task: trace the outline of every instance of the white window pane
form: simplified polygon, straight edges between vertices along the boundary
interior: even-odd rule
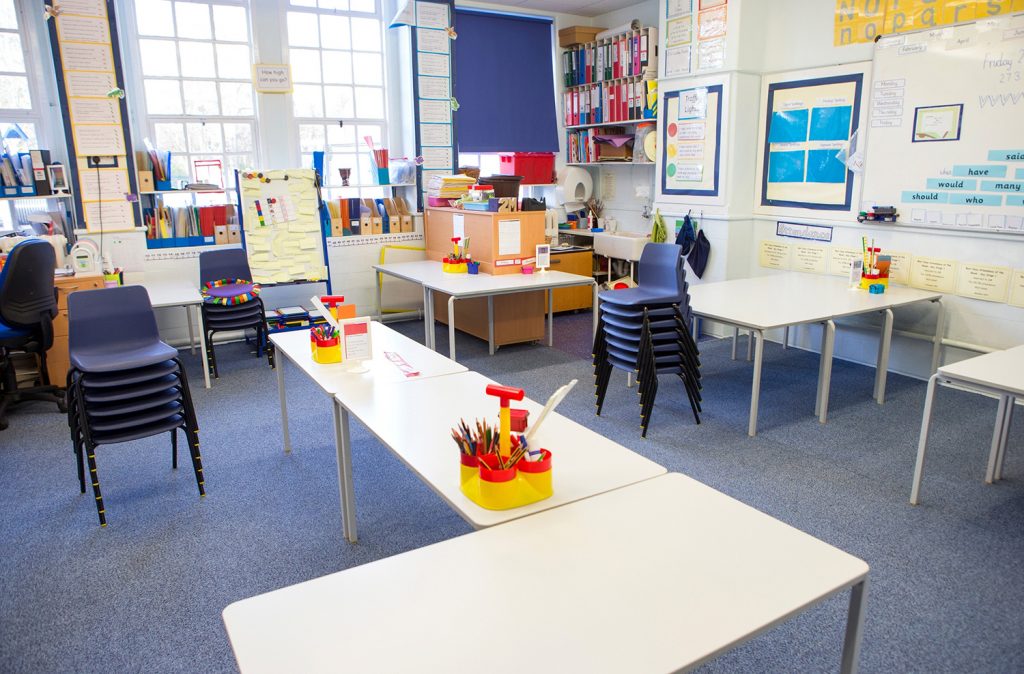
[[[180,47],[180,55],[182,75],[188,77],[209,77],[213,75],[213,44],[205,42],[181,42]]]
[[[176,123],[156,123],[154,126],[155,141],[156,147],[162,150],[174,152],[185,152],[187,149],[183,124]]]
[[[340,126],[335,124],[327,126],[327,144],[332,151],[337,151],[343,148],[350,148],[355,147],[356,141],[356,136],[355,127],[351,125]]]
[[[247,152],[253,150],[253,142],[252,125],[243,123],[225,123],[223,127],[225,152]]]
[[[172,155],[171,160],[171,174],[170,178],[172,183],[172,187],[182,183],[180,181],[191,182],[191,166],[189,158],[185,155]]]
[[[182,83],[186,114],[199,115],[220,115],[220,108],[216,83],[212,81],[183,81]]]
[[[481,176],[500,175],[500,155],[496,154],[482,154],[480,157],[480,162]]]
[[[212,32],[209,5],[187,2],[175,2],[175,12],[178,37],[201,39],[212,39]]]
[[[216,40],[223,40],[241,42],[249,42],[246,10],[243,7],[215,5],[212,8]]]
[[[333,84],[352,84],[352,53],[347,51],[334,51],[326,50],[322,52],[323,66],[323,82]]]
[[[251,66],[248,45],[240,45],[218,44],[216,48],[217,56],[217,67],[218,77],[232,79],[251,79]]]
[[[351,49],[349,22],[348,17],[328,15],[321,15],[320,20],[322,47],[330,49]]]
[[[0,138],[4,138],[4,144],[8,150],[18,153],[28,152],[32,149],[37,149],[39,145],[34,124],[25,122],[8,122],[6,123],[0,123]]]
[[[374,87],[356,87],[355,91],[356,101],[356,112],[359,117],[364,118],[384,118],[384,104],[383,89]]]
[[[352,28],[352,48],[357,50],[366,51],[381,51],[381,23],[378,19],[364,18],[354,18],[351,20]]]
[[[17,33],[0,33],[0,70],[14,72],[25,72],[25,68],[21,40]]]
[[[304,85],[296,84],[294,87],[293,97],[294,113],[296,117],[322,117],[324,113],[321,87],[317,85]]]
[[[174,37],[174,24],[170,0],[137,0],[135,7],[139,35]]]
[[[252,85],[247,82],[220,82],[222,114],[229,116],[250,116],[254,114],[253,95]]]
[[[311,49],[296,49],[292,48],[289,53],[292,76],[295,82],[310,83],[317,83],[322,82],[319,50]]]
[[[359,142],[365,145],[364,137],[369,136],[375,144],[381,144],[381,126],[377,125],[359,124],[357,131],[357,135]]]
[[[352,88],[345,86],[324,86],[325,112],[325,116],[329,117],[340,118],[352,117],[355,113],[353,99]]]
[[[357,178],[355,182],[362,185],[369,185],[376,184],[376,179],[375,168],[372,156],[368,150],[358,155],[357,154],[358,168],[352,172]]]
[[[183,110],[179,83],[175,80],[156,80],[146,79],[145,83],[146,103],[148,114],[181,114]]]
[[[0,0],[0,28],[11,29],[16,29],[18,28],[16,11],[15,10],[13,0]]]
[[[253,167],[254,162],[251,154],[240,154],[238,155],[228,155],[225,159],[225,182],[230,186],[235,185],[234,170],[243,171]]]
[[[356,84],[366,84],[379,86],[383,86],[383,72],[382,59],[380,53],[367,53],[357,52],[352,54],[353,60],[353,71]]]
[[[142,72],[144,76],[175,76],[179,75],[178,68],[177,50],[174,40],[160,40],[140,39],[139,44]]]
[[[223,145],[221,135],[221,125],[216,123],[188,123],[186,126],[190,152],[219,153],[223,151]]]
[[[317,23],[317,15],[315,14],[300,12],[288,12],[288,42],[290,46],[294,46],[319,47],[319,33]]]
[[[376,4],[375,0],[351,0],[351,11],[375,13],[376,11]]]
[[[351,170],[349,181],[349,185],[355,185],[365,181],[359,180],[357,163],[355,154],[332,154],[329,158],[329,166],[324,170],[329,170],[332,176],[332,182],[340,185],[341,181],[340,175],[338,170],[344,168]]]
[[[314,125],[310,124],[299,124],[299,143],[301,152],[310,152],[323,150],[325,142],[324,126],[319,124]]]
[[[349,0],[319,0],[319,5],[321,9],[336,10],[347,11],[349,8]]]
[[[316,0],[291,0],[290,4],[293,6],[302,7],[316,7]]]

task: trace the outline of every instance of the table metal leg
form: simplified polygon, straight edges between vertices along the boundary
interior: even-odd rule
[[[194,305],[196,314],[196,322],[203,334],[200,335],[200,352],[204,377],[205,388],[209,389],[211,386],[209,368],[205,330],[203,324],[201,314],[201,309],[199,305]]]
[[[699,340],[699,319],[695,316],[693,316],[691,322],[691,336],[695,345]]]
[[[830,393],[830,387],[835,331],[835,322],[830,320],[825,323],[823,346],[821,354],[821,372],[819,385],[820,389],[819,420],[821,424],[826,423]]]
[[[888,365],[891,346],[891,341],[893,325],[893,313],[891,308],[887,308],[884,312],[883,324],[876,365],[875,390],[874,397],[878,404],[884,404]]]
[[[937,312],[936,332],[933,341],[933,350],[931,366],[931,372],[935,373],[940,365],[942,350],[942,343],[945,327],[945,304],[940,300],[934,300],[937,307]]]
[[[789,349],[789,340],[790,328],[791,327],[787,326],[783,328],[783,335],[782,346],[784,350]]]
[[[997,464],[1001,448],[1002,448],[1003,434],[1006,429],[1006,419],[1008,412],[1007,407],[1011,397],[1007,395],[1001,395],[999,400],[990,451],[985,480],[985,484],[991,484],[994,480],[995,469]]]
[[[747,349],[747,354],[746,359],[749,363],[752,359],[752,352],[754,340],[754,332],[749,330],[748,334]]]
[[[633,382],[633,372],[631,371],[627,371],[627,388],[632,388]]]
[[[431,291],[425,286],[423,286],[424,316],[424,344],[429,348],[433,348],[432,342],[433,330],[432,311],[431,313],[432,304]]]
[[[449,356],[451,360],[456,361],[455,348],[455,322],[454,311],[455,295],[450,295],[448,301],[448,321],[449,343]],[[493,320],[488,325],[489,334],[493,334]]]
[[[734,326],[733,330],[732,343],[731,358],[734,362],[737,357],[737,345],[739,333],[739,328]]]
[[[855,674],[858,668],[859,654],[862,638],[868,587],[868,579],[866,578],[851,589],[847,626],[844,641],[842,656],[841,670],[842,674]]]
[[[285,380],[285,374],[284,370],[287,359],[281,351],[281,358],[277,359],[276,366],[281,412],[281,423],[283,435],[285,452],[289,453],[291,449],[287,410]]]
[[[1016,398],[1010,395],[1004,421],[1003,430],[998,458],[996,463],[994,479],[997,481],[1001,479],[1002,471],[1004,465],[1009,432],[1011,427],[1013,414],[1016,404]]]
[[[494,326],[494,295],[487,295],[487,310],[488,332],[488,341],[489,355],[494,355],[495,351]]]
[[[911,505],[917,505],[919,501],[919,494],[922,477],[925,454],[930,425],[936,387],[938,380],[937,372],[930,377],[928,384],[919,440],[918,451],[915,468],[910,501]]]
[[[593,298],[592,299],[592,338],[596,339],[599,319],[599,301],[598,292],[599,286],[595,281],[592,287]]]
[[[375,284],[376,308],[376,316],[378,321],[382,320],[383,315],[382,300],[382,294],[383,274],[380,272],[375,272],[374,276]]]
[[[341,406],[337,399],[333,399],[333,412],[338,468],[339,488],[343,535],[349,542],[354,543],[358,541],[355,511],[355,503],[351,461],[351,452],[348,411]]]
[[[554,329],[553,320],[553,290],[549,289],[547,292],[548,300],[548,346],[553,348],[553,333]]]
[[[190,351],[191,355],[195,355],[196,350],[195,347],[195,343],[194,326],[191,307],[186,305],[184,307],[186,315],[188,328]]]
[[[759,398],[763,357],[764,337],[763,332],[759,331],[751,331],[751,340],[756,339],[754,358],[754,366],[753,377],[750,412],[748,424],[748,435],[753,438],[756,434]]]

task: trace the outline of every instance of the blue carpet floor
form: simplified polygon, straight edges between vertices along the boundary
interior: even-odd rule
[[[238,344],[217,347],[221,378],[205,391],[197,358],[185,355],[200,423],[208,497],[200,501],[187,459],[173,472],[165,437],[98,449],[97,457],[110,527],[99,528],[91,495],[80,495],[65,420],[48,406],[32,403],[13,412],[9,430],[0,433],[0,672],[234,671],[235,666],[220,614],[233,601],[467,533],[470,528],[358,424],[352,426],[360,543],[342,542],[329,401],[292,367],[287,371],[294,451],[286,456],[281,448],[275,374]],[[1003,483],[987,487],[982,481],[996,405],[991,398],[940,388],[921,507],[907,505],[925,388],[923,382],[890,375],[887,404],[872,402],[873,369],[835,362],[829,423],[821,427],[813,416],[818,356],[769,344],[766,350],[759,436],[746,437],[751,364],[730,360],[727,340],[702,342],[705,408],[702,425],[695,426],[678,380],[663,378],[648,438],[640,439],[636,393],[615,373],[602,417],[594,416],[588,314],[557,318],[555,349],[534,345],[504,347],[490,358],[482,341],[459,335],[459,358],[466,366],[541,399],[572,377],[581,381],[558,410],[675,471],[685,473],[869,562],[871,579],[861,665],[864,672],[1024,672],[1024,459],[1019,452],[1024,424],[1014,424]],[[707,672],[812,672],[837,670],[847,607],[845,593],[704,666]],[[423,323],[409,322],[394,327],[421,341]],[[437,330],[438,349],[447,352],[447,331]]]

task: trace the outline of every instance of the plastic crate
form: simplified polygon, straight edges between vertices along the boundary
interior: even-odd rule
[[[504,175],[523,176],[522,184],[549,184],[553,182],[554,166],[554,153],[544,152],[517,152],[500,154],[500,173]]]

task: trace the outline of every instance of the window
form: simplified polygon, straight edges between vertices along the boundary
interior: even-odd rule
[[[146,125],[152,142],[161,149],[171,151],[171,183],[195,180],[194,161],[208,159],[221,160],[225,186],[231,186],[231,171],[256,165],[258,150],[255,128],[256,115],[251,71],[252,57],[248,4],[246,0],[209,0],[198,2],[178,0],[138,0],[133,4],[137,34],[137,68],[142,80]]]
[[[387,138],[384,38],[381,11],[378,0],[318,0],[291,0],[287,13],[287,49],[294,83],[293,110],[303,166],[312,166],[312,152],[325,151],[324,181],[327,198],[384,196],[382,188],[374,188],[371,157],[365,138],[380,144]],[[339,169],[350,170],[349,189],[343,189]]]

